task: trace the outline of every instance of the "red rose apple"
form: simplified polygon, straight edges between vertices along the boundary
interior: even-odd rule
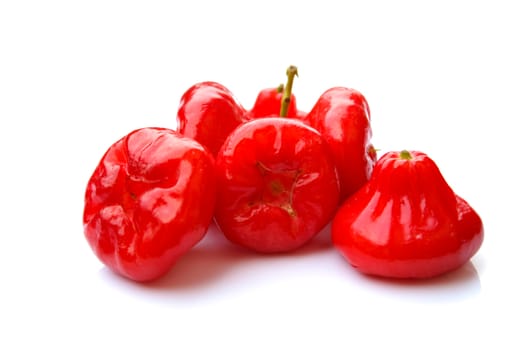
[[[130,133],[113,144],[103,156],[87,184],[83,219],[85,236],[95,255],[110,269],[127,278],[138,281],[146,281],[156,279],[167,273],[176,261],[203,238],[213,217],[215,198],[214,160],[209,151],[195,141],[184,137],[172,130],[161,128],[141,128]]]
[[[235,129],[226,140],[216,158],[218,192],[215,219],[223,234],[233,242],[255,251],[267,253],[289,251],[304,245],[322,229],[330,221],[336,210],[339,199],[339,185],[335,166],[330,156],[327,144],[316,130],[297,120],[279,117],[267,117],[248,122]]]

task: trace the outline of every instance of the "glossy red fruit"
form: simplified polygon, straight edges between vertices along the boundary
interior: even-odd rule
[[[318,233],[331,219],[338,205],[339,187],[335,166],[327,154],[328,148],[321,136],[316,130],[297,120],[278,117],[267,117],[245,123],[232,132],[219,152],[216,161],[218,177],[218,194],[215,218],[218,225],[225,236],[233,242],[255,251],[267,253],[286,252],[302,246]]]
[[[267,88],[260,91],[252,108],[248,113],[246,119],[250,120],[274,115],[276,116],[280,114],[284,87],[280,86],[276,88]],[[292,94],[290,98],[290,102],[286,117],[301,119],[307,114],[298,110],[296,103],[296,97]]]
[[[103,156],[87,184],[83,219],[85,236],[94,253],[109,269],[132,280],[143,281],[153,280],[167,273],[179,258],[203,238],[213,217],[216,188],[213,157],[206,149],[195,141],[184,137],[172,130],[159,128],[144,128],[133,131],[112,145]]]
[[[177,114],[177,118],[179,123],[178,130],[182,135],[193,139],[205,146],[211,151],[213,155],[216,155],[222,144],[231,131],[246,120],[246,116],[247,112],[234,96],[227,88],[220,84],[215,82],[202,82],[194,85],[187,90],[181,98]]]
[[[337,168],[341,185],[341,200],[345,199],[354,193],[368,181],[376,160],[376,152],[371,142],[372,132],[370,120],[370,112],[368,104],[364,96],[358,90],[341,87],[334,87],[323,93],[307,116],[306,121],[313,127],[318,130],[327,142],[329,146]]]
[[[455,194],[443,177],[437,166],[426,154],[416,151],[388,152],[379,159],[369,182],[341,206],[333,220],[332,235],[334,245],[348,261],[352,265],[363,273],[387,277],[406,278],[426,278],[436,276],[453,270],[465,264],[478,250],[482,244],[484,232],[481,218],[467,202]]]

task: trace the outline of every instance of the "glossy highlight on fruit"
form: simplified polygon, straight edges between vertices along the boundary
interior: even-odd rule
[[[262,89],[257,96],[256,100],[251,110],[248,111],[246,119],[249,120],[271,116],[278,116],[280,112],[283,95],[284,86],[281,85],[275,88],[270,88]],[[296,97],[292,94],[290,98],[290,102],[286,117],[293,118],[303,118],[307,114],[297,109]]]
[[[341,185],[341,202],[354,193],[366,183],[370,177],[374,165],[376,161],[376,151],[371,143],[372,133],[369,106],[364,96],[358,90],[342,87],[333,87],[323,93],[306,117],[306,121],[313,127],[319,131],[328,144],[337,168]]]
[[[454,270],[466,263],[479,249],[483,240],[484,231],[481,218],[465,200],[454,193],[443,177],[436,164],[424,153],[417,151],[387,152],[379,159],[369,182],[341,206],[333,220],[332,229],[332,237],[334,245],[350,264],[363,273],[386,277],[405,278],[429,278]]]
[[[160,277],[167,273],[179,258],[203,238],[213,217],[216,194],[216,187],[213,156],[202,145],[169,129],[161,128],[143,128],[133,131],[113,144],[104,155],[90,178],[86,187],[83,220],[85,237],[97,257],[111,270],[127,278],[137,281],[149,281]]]
[[[215,156],[230,132],[245,121],[247,112],[234,96],[232,92],[222,85],[218,83],[209,81],[195,84],[191,87],[182,95],[177,113],[177,117],[179,125],[177,130],[183,135],[193,139],[206,146]]]
[[[279,117],[267,117],[245,123],[232,132],[219,152],[216,160],[218,179],[218,194],[215,218],[220,229],[230,241],[257,252],[274,253],[290,251],[305,244],[329,223],[337,207],[339,198],[339,186],[335,166],[328,154],[327,146],[319,133],[298,120]]]
[[[177,113],[178,131],[183,135],[197,141],[208,148],[215,156],[226,138],[237,126],[250,120],[270,116],[276,116],[280,115],[284,89],[283,85],[273,88],[264,88],[258,94],[252,109],[247,110],[235,97],[233,93],[220,83],[208,81],[195,84],[185,91],[180,100]],[[307,114],[297,109],[295,96],[290,93],[286,117],[304,119]]]

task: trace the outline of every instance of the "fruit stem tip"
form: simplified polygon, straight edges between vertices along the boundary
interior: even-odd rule
[[[288,108],[291,100],[292,92],[293,81],[296,76],[298,77],[298,70],[296,66],[290,65],[286,72],[287,78],[287,82],[282,95],[281,104],[280,117],[286,117],[288,113]]]

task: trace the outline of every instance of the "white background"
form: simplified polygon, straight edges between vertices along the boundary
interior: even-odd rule
[[[113,348],[124,349],[201,348],[248,349],[353,348],[448,349],[457,348],[524,349],[524,277],[523,128],[525,88],[524,13],[519,1],[362,1],[319,1],[290,3],[283,1],[222,1],[1,1],[0,6],[0,201],[1,205],[0,272],[0,348]],[[322,92],[335,85],[357,88],[366,96],[371,108],[374,145],[382,152],[406,148],[424,151],[436,161],[451,187],[474,207],[484,220],[486,238],[479,253],[463,268],[442,278],[418,282],[388,281],[365,277],[354,270],[331,248],[327,229],[305,249],[281,256],[259,256],[231,247],[212,226],[206,239],[180,261],[168,276],[150,285],[135,284],[110,273],[92,253],[83,236],[82,215],[85,185],[101,156],[112,143],[135,128],[147,126],[173,127],[181,94],[194,83],[209,79],[226,85],[248,109],[260,89],[284,82],[286,66],[296,64],[300,74],[293,87],[301,110],[308,111]]]

